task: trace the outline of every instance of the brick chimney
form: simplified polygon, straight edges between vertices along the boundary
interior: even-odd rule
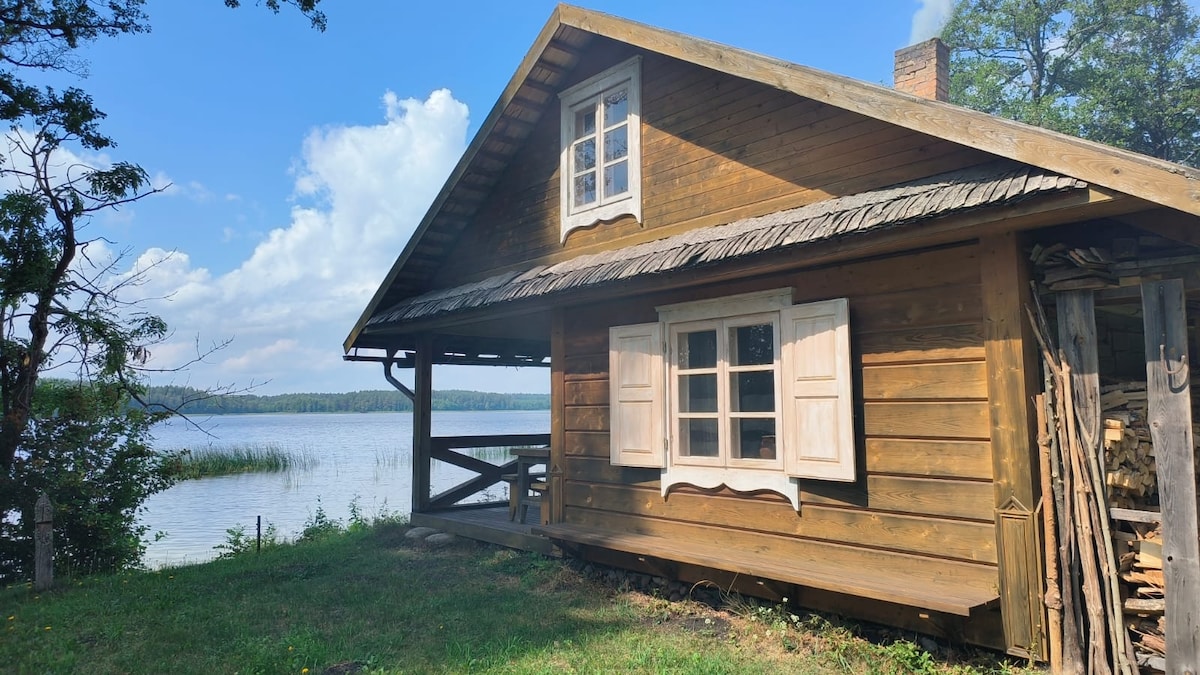
[[[894,88],[924,98],[941,101],[949,101],[949,48],[937,37],[901,49],[895,52]]]

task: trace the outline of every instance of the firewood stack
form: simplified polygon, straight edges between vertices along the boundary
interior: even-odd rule
[[[1110,507],[1143,509],[1157,499],[1157,478],[1151,434],[1146,421],[1147,392],[1144,382],[1124,382],[1101,387],[1101,407],[1104,418],[1103,443],[1105,451],[1106,477]]]
[[[1166,641],[1165,636],[1165,600],[1161,553],[1162,547],[1159,526],[1135,525],[1133,533],[1119,532],[1118,537],[1126,541],[1125,551],[1120,558],[1120,577],[1123,583],[1123,609],[1127,627],[1132,637],[1138,665],[1144,673],[1165,670]]]

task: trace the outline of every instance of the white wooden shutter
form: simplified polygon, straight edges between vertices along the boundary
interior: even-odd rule
[[[855,481],[855,461],[852,390],[847,300],[843,298],[794,306],[781,311],[782,372],[782,403],[783,447],[785,470],[792,477]]]
[[[662,418],[664,414],[662,339],[661,323],[611,327],[609,353],[611,462],[615,465],[646,467],[665,467],[665,449]]]

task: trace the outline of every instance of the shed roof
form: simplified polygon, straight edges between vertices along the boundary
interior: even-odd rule
[[[901,92],[705,40],[568,5],[557,6],[411,238],[347,337],[344,349],[352,348],[361,330],[381,311],[388,311],[402,301],[429,291],[430,281],[460,233],[474,216],[592,41],[601,36],[766,85],[885,122],[947,140],[1191,214],[1200,216],[1200,172],[1183,166],[941,102],[923,99]]]
[[[560,263],[500,274],[474,283],[429,292],[402,301],[370,318],[367,327],[384,326],[517,300],[526,300],[646,276],[678,271],[885,228],[910,224],[987,206],[1010,205],[1034,195],[1086,188],[1086,182],[1006,160],[889,187],[837,198],[724,225],[698,229],[654,241],[600,253],[580,256]]]

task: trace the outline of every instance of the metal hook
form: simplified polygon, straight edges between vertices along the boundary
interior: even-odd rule
[[[1168,377],[1168,384],[1174,386],[1170,380],[1180,373],[1186,373],[1187,369],[1187,353],[1180,356],[1178,366],[1173,369],[1170,366],[1165,351],[1165,345],[1160,344],[1160,360]],[[1186,374],[1183,380],[1187,380]]]

